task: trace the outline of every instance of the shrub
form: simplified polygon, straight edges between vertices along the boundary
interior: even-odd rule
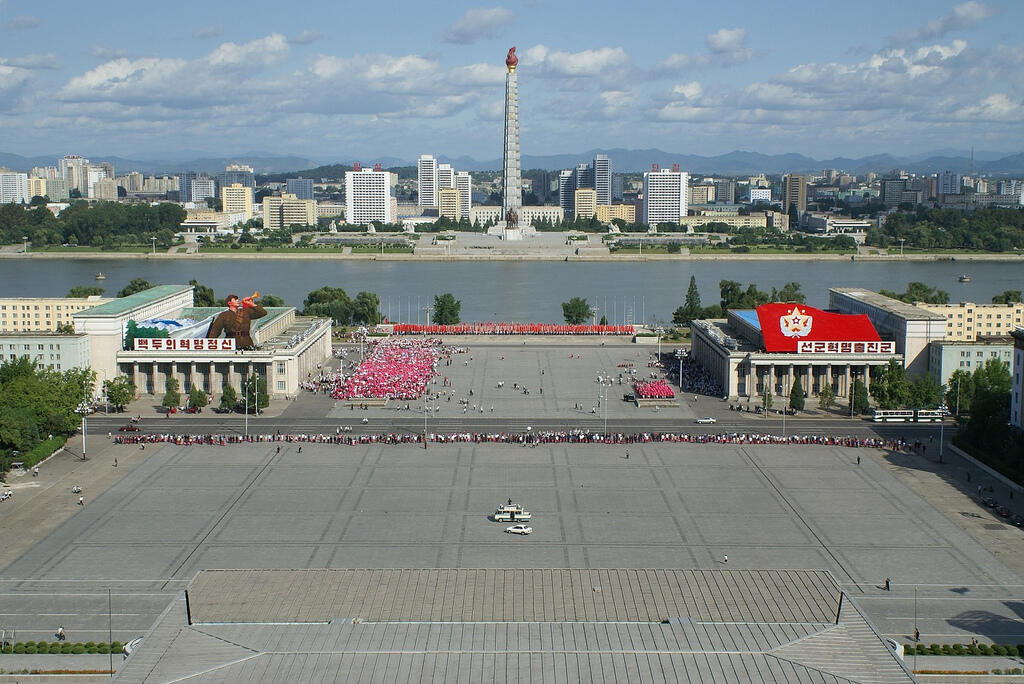
[[[44,653],[48,650],[50,643],[46,641],[41,640],[36,643],[37,651],[40,653]]]
[[[1008,644],[1003,647],[1006,649],[1008,656],[1016,657],[1020,655],[1019,647],[1011,644]]]
[[[85,645],[85,652],[91,654],[97,654],[97,645],[91,642],[90,642]]]
[[[71,654],[74,643],[65,641],[61,645],[61,654]]]
[[[929,645],[929,650],[931,655],[941,655],[942,653],[941,647],[938,643],[933,643]]]
[[[5,654],[9,654],[13,653],[13,644],[7,643],[0,649],[0,653],[1,652]]]
[[[84,645],[87,650],[91,648],[95,649],[96,645],[97,644],[93,641],[89,641],[84,643]]]
[[[111,642],[109,646],[109,650],[115,652],[119,652],[123,649],[123,645],[120,641],[114,640],[116,641]]]
[[[978,651],[983,655],[987,656],[992,654],[992,648],[987,644],[982,643],[978,645]]]
[[[110,645],[105,642],[100,642],[96,647],[96,652],[100,654],[108,654],[110,651]]]
[[[22,642],[16,642],[12,649],[12,653],[17,654],[25,654],[25,644]]]
[[[1004,673],[1003,672],[1000,668],[993,668],[991,671],[992,674],[1000,675]]]
[[[968,655],[979,655],[979,651],[978,646],[974,645],[975,644],[971,644],[964,647]]]
[[[952,650],[955,655],[964,655],[964,645],[957,643],[952,645]]]
[[[50,654],[60,654],[62,651],[62,643],[54,641],[49,644],[47,651]]]
[[[952,655],[952,650],[949,644],[943,644],[941,647],[942,655]]]
[[[76,654],[85,654],[86,650],[84,645],[80,643],[77,643],[73,645],[71,653]]]
[[[997,644],[994,644],[991,649],[993,655],[1003,656],[1007,655],[1007,651],[1005,647]]]
[[[28,654],[37,654],[36,644],[33,642],[29,642],[25,645],[23,653]]]
[[[1017,667],[1010,669],[1005,672],[1007,674],[1017,675],[1024,674],[1024,670],[1018,667]]]

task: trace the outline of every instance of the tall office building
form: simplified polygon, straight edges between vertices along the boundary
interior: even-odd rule
[[[678,224],[687,213],[687,197],[688,173],[679,171],[679,165],[674,165],[672,170],[654,168],[650,171],[644,173],[643,192],[643,222],[654,228],[661,223]]]
[[[301,178],[292,178],[286,179],[286,193],[293,194],[299,199],[308,200],[314,199],[314,194],[313,179]]]
[[[438,189],[445,188],[455,188],[455,173],[450,164],[439,164],[437,167],[437,185]]]
[[[937,192],[939,195],[948,194],[960,194],[962,179],[961,175],[954,172],[946,171],[938,174],[937,183]]]
[[[390,173],[382,170],[379,165],[375,165],[374,169],[362,168],[357,164],[353,170],[345,173],[346,222],[352,225],[365,225],[375,221],[383,223],[392,223],[396,222],[397,205]]]
[[[99,181],[107,178],[106,171],[103,167],[90,165],[85,168],[87,181],[87,190],[83,195],[91,198],[95,198],[95,184]]]
[[[186,202],[191,201],[191,182],[199,176],[196,172],[188,171],[184,171],[178,173],[178,183],[177,187],[178,193],[178,202]]]
[[[604,154],[597,154],[592,163],[592,171],[593,187],[597,193],[597,204],[602,205],[610,205],[612,202],[612,163],[609,157]]]
[[[794,208],[798,215],[807,211],[807,176],[796,174],[788,174],[783,177],[783,197],[782,208],[784,213],[789,214],[791,209]]]
[[[114,179],[104,177],[96,181],[92,186],[92,197],[97,200],[114,201],[118,201],[118,185]]]
[[[58,161],[58,167],[61,177],[67,181],[69,190],[77,190],[83,197],[88,196],[88,176],[89,160],[77,155],[66,155]]]
[[[63,177],[61,174],[59,169],[55,166],[46,166],[42,167],[33,167],[28,174],[30,178],[39,178],[49,180]]]
[[[581,188],[574,191],[574,218],[589,219],[595,216],[598,204],[597,200],[598,194],[596,190],[592,188]]]
[[[438,174],[438,168],[436,159],[431,155],[426,154],[420,156],[418,160],[418,205],[425,207],[437,207]]]
[[[199,177],[191,180],[189,187],[189,194],[188,201],[196,203],[204,203],[207,198],[216,197],[215,181],[207,177]]]
[[[38,197],[45,197],[47,194],[46,186],[48,181],[44,178],[34,177],[30,173],[28,176],[28,193],[30,198]]]
[[[15,172],[4,169],[0,169],[0,204],[7,204],[11,203],[22,204],[28,203],[31,199],[32,195],[30,194],[28,176],[26,173]]]
[[[716,202],[731,204],[735,203],[735,181],[723,179],[714,181],[715,191],[715,196]]]
[[[221,187],[221,195],[222,211],[225,213],[240,213],[244,215],[246,221],[251,220],[253,213],[253,189],[240,183],[234,183],[229,186]]]
[[[455,174],[455,188],[459,191],[461,216],[468,219],[472,205],[472,182],[470,172],[460,171]]]
[[[438,189],[438,213],[439,217],[444,217],[454,221],[459,221],[462,215],[461,210],[459,192],[456,188],[443,187]]]
[[[276,230],[293,226],[315,226],[317,222],[316,211],[316,201],[311,199],[302,200],[289,193],[285,193],[280,196],[266,196],[263,200],[263,213],[264,229],[268,231]]]
[[[569,219],[573,217],[575,208],[575,193],[576,187],[574,170],[564,170],[560,172],[558,183],[558,191],[559,205],[563,210],[565,218]]]

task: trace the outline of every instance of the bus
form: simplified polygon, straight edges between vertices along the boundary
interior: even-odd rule
[[[912,410],[891,410],[875,409],[872,418],[873,422],[912,422],[915,418],[915,412]]]
[[[916,422],[942,422],[947,412],[946,410],[942,409],[931,410],[919,409],[915,411],[916,415]]]

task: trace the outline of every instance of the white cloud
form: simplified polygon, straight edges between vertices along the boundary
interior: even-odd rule
[[[700,83],[695,81],[685,84],[679,84],[673,87],[672,93],[683,97],[689,99],[697,98],[703,94],[703,89]]]
[[[22,103],[22,97],[21,90],[29,83],[31,72],[22,68],[0,64],[0,111],[7,111],[17,109]]]
[[[26,69],[56,69],[60,67],[55,54],[51,53],[43,54],[31,54],[13,58],[0,58],[0,64],[8,65]]]
[[[37,17],[24,15],[20,15],[11,18],[4,22],[4,29],[11,31],[37,28],[41,22]]]
[[[103,45],[97,45],[92,48],[90,53],[92,57],[105,60],[114,59],[127,56],[127,53],[124,49],[111,47]]]
[[[677,74],[689,69],[732,66],[749,61],[755,54],[754,49],[746,47],[747,30],[740,28],[723,28],[705,36],[705,42],[710,52],[694,54],[674,53],[657,63],[654,69],[654,74]]]
[[[746,38],[746,30],[741,28],[729,29],[723,28],[715,32],[706,36],[705,41],[709,49],[715,53],[732,53],[737,51],[743,49]]]
[[[925,26],[906,32],[896,34],[890,37],[888,42],[889,46],[897,46],[922,40],[931,40],[941,38],[951,32],[968,28],[977,23],[993,16],[999,12],[998,7],[974,0],[970,0],[954,7],[952,11],[929,22]]]
[[[566,78],[599,78],[615,80],[621,77],[629,70],[631,63],[629,56],[621,47],[607,47],[573,53],[551,50],[541,43],[527,49],[520,60],[520,67],[537,72],[544,76]]]
[[[311,44],[324,38],[324,34],[322,32],[314,30],[303,30],[300,34],[289,39],[289,43],[296,45],[304,45]]]
[[[996,93],[985,98],[979,102],[970,104],[956,109],[949,118],[954,121],[981,122],[995,122],[1018,123],[1024,118],[1024,104],[1019,100],[1015,100],[1004,93]]]
[[[206,62],[213,66],[250,66],[258,64],[270,65],[278,62],[289,53],[288,42],[282,34],[274,33],[262,38],[253,40],[242,44],[237,44],[230,42],[224,43],[219,46],[205,58]]]
[[[201,39],[214,38],[219,37],[223,32],[223,28],[218,25],[212,25],[208,26],[195,28],[192,32],[192,37]]]
[[[449,26],[442,34],[442,41],[448,43],[468,45],[483,39],[488,39],[496,37],[504,27],[514,22],[516,14],[503,7],[499,6],[490,9],[478,8],[470,9],[461,17]]]

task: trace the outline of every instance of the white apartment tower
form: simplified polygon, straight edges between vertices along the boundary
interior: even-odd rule
[[[375,221],[386,223],[395,223],[397,208],[391,179],[392,173],[381,170],[380,165],[375,165],[374,169],[361,168],[357,164],[353,171],[346,172],[345,182],[346,192],[346,222],[353,225],[365,225]],[[422,170],[423,157],[420,161]]]
[[[230,214],[243,214],[246,221],[251,220],[253,213],[253,189],[240,183],[234,183],[229,186],[222,187],[221,192],[222,212]]]
[[[653,167],[651,171],[644,173],[643,192],[643,221],[653,229],[659,224],[664,223],[678,224],[681,218],[687,215],[687,201],[686,192],[688,181],[688,173],[680,171],[678,165],[673,165],[672,170]]]
[[[455,174],[455,183],[454,187],[459,191],[460,205],[460,212],[462,217],[468,218],[472,204],[472,186],[471,175],[465,171],[460,171]]]
[[[67,181],[69,190],[77,190],[84,196],[88,196],[88,191],[89,181],[88,176],[89,160],[77,155],[66,155],[58,161],[58,168],[60,173],[60,177]]]
[[[438,189],[445,188],[455,188],[455,172],[449,164],[439,164],[437,167],[437,185]]]
[[[31,199],[32,195],[29,194],[29,182],[27,174],[0,169],[0,204],[16,203],[17,204],[27,204]]]
[[[438,174],[438,167],[436,159],[431,155],[420,155],[418,162],[418,205],[425,207],[437,207]]]

